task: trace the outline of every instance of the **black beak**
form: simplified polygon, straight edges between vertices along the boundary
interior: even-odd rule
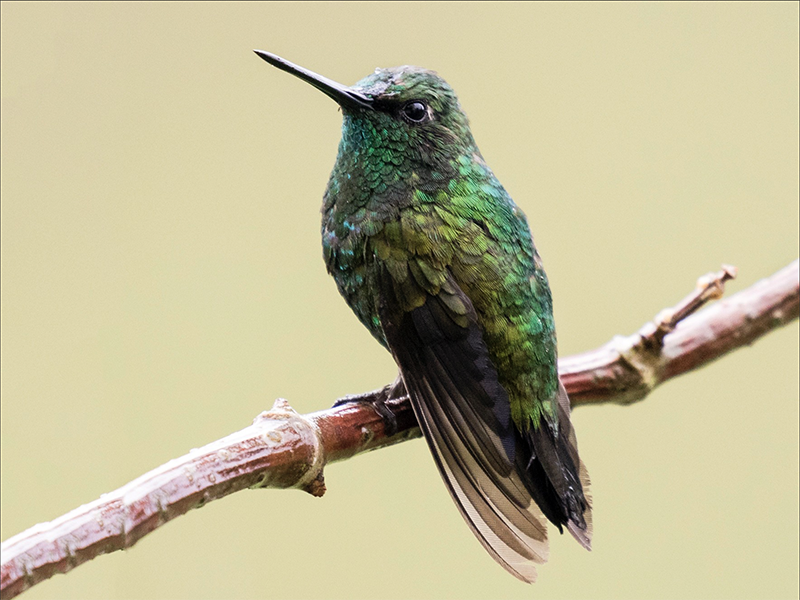
[[[297,77],[302,80],[307,82],[333,99],[342,107],[349,108],[374,109],[374,104],[372,99],[354,90],[292,63],[274,54],[259,50],[253,50],[257,55],[270,64]]]

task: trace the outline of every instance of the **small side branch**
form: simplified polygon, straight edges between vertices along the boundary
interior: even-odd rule
[[[299,488],[319,497],[325,493],[323,466],[421,435],[409,402],[403,396],[385,403],[396,421],[395,433],[389,437],[382,416],[367,402],[355,402],[303,416],[295,412],[285,400],[278,399],[272,409],[259,415],[251,426],[169,462],[122,487],[51,522],[38,524],[3,543],[0,576],[0,599],[11,598],[55,574],[65,572],[99,555],[131,547],[136,541],[168,521],[210,501],[247,488]],[[698,368],[800,317],[800,274],[796,260],[778,273],[699,313],[698,308],[721,296],[725,282],[736,275],[732,266],[700,279],[697,289],[675,307],[662,312],[632,336],[616,338],[598,350],[562,359],[558,369],[573,405],[613,402],[626,404],[643,399],[653,388],[669,379]],[[366,401],[389,397],[390,386],[357,397]]]
[[[721,272],[701,277],[696,290],[673,308],[662,311],[653,322],[645,324],[636,334],[626,337],[616,337],[599,349],[559,360],[559,373],[568,392],[573,406],[608,402],[628,404],[641,400],[658,385],[672,378],[703,366],[738,348],[751,344],[764,335],[797,319],[800,312],[800,263],[796,260],[773,275],[699,313],[694,313],[706,303],[721,296],[725,281],[735,276],[735,269],[724,266]]]

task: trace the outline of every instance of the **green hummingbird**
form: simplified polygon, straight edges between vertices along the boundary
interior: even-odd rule
[[[337,102],[343,114],[342,137],[322,205],[322,240],[325,263],[344,299],[378,342],[390,351],[400,369],[396,388],[407,390],[415,414],[443,480],[462,515],[485,549],[508,571],[525,582],[535,581],[535,563],[544,563],[548,555],[546,519],[590,550],[592,525],[588,475],[578,453],[567,394],[559,379],[551,292],[526,219],[484,161],[453,89],[434,72],[413,66],[379,69],[349,88],[267,52],[255,50],[263,60],[311,84]]]

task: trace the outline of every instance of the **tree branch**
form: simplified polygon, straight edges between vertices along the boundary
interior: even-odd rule
[[[346,399],[352,401],[337,407],[303,416],[295,412],[284,399],[278,399],[272,409],[259,415],[251,426],[166,463],[122,487],[51,522],[41,523],[3,542],[0,578],[0,599],[10,598],[59,572],[65,572],[102,554],[129,547],[165,522],[216,499],[246,488],[299,488],[319,497],[325,492],[323,468],[328,463],[421,436],[407,396],[389,400],[390,385],[378,390]],[[725,282],[736,275],[733,266],[700,279],[697,290],[671,309],[666,309],[632,336],[615,338],[599,349],[559,360],[559,371],[573,405],[613,402],[627,404],[643,399],[653,388],[669,379],[698,368],[800,317],[800,300],[798,260],[776,274],[699,313],[693,314],[709,301],[721,297]],[[388,437],[386,423],[369,402],[382,398],[396,421],[396,433]]]

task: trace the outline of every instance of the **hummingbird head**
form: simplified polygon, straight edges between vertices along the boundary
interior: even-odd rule
[[[309,83],[336,101],[341,107],[344,117],[342,146],[345,152],[361,153],[370,149],[385,162],[388,154],[389,161],[397,166],[422,167],[439,170],[450,170],[454,159],[478,153],[469,128],[468,120],[452,88],[434,72],[414,66],[407,66],[379,69],[351,87],[347,87],[289,62],[271,53],[255,50],[256,54],[269,63]]]

